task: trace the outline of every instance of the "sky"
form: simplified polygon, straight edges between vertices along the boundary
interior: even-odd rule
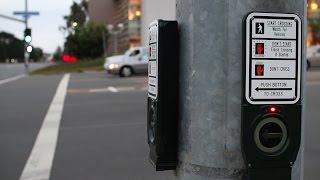
[[[32,38],[33,38],[31,43],[33,46],[42,48],[46,53],[54,53],[58,46],[63,46],[65,35],[59,31],[59,26],[65,26],[65,22],[62,16],[70,14],[70,7],[73,1],[74,0],[28,0],[28,7],[29,11],[39,11],[41,15],[30,17],[28,22],[29,26],[32,30]],[[20,19],[24,19],[21,16],[12,15],[14,11],[24,11],[25,7],[25,0],[0,0],[0,14]],[[16,38],[22,39],[25,26],[23,23],[5,19],[0,17],[0,32],[3,31],[13,34]]]

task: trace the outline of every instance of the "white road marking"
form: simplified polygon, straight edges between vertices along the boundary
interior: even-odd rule
[[[137,89],[134,87],[118,87],[117,89],[120,91],[133,91]]]
[[[89,89],[89,92],[92,93],[99,93],[107,92],[111,92],[115,93],[120,91],[116,88],[111,86],[106,88],[101,88]]]
[[[70,77],[70,74],[65,74],[60,83],[58,87],[55,95],[51,103],[42,125],[31,153],[22,173],[19,180],[49,180],[53,160],[56,148],[57,141],[60,123],[64,105],[65,97],[66,97],[67,89]]]
[[[148,90],[148,86],[141,87],[125,86],[121,87],[108,86],[110,87],[100,88],[82,89],[68,89],[68,92],[71,93],[106,93],[110,92],[115,93],[121,92],[136,91],[144,91]]]
[[[107,88],[112,92],[119,92],[118,89],[117,89],[114,87],[111,86]]]
[[[96,89],[89,89],[89,92],[92,93],[96,93],[109,92],[110,91],[109,88],[100,88]]]
[[[16,80],[26,77],[26,75],[22,74],[20,75],[19,75],[12,77],[2,80],[0,80],[0,85],[2,85]]]

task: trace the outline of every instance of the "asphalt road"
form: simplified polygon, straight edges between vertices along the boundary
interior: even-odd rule
[[[85,180],[91,179],[95,180],[110,179],[133,180],[152,179],[156,180],[173,179],[173,171],[161,172],[155,172],[148,161],[148,147],[146,133],[146,105],[147,79],[143,76],[125,79],[111,76],[107,77],[104,73],[87,73],[83,74],[72,74],[69,83],[60,126],[58,140],[49,180],[66,180],[70,179]],[[56,76],[30,76],[15,81],[0,85],[0,112],[1,116],[0,127],[0,175],[0,180],[18,180],[31,153],[40,128],[59,83],[63,75]]]
[[[18,63],[16,64],[0,64],[0,80],[1,80],[12,77],[23,74],[26,72],[25,67],[23,63]],[[29,70],[32,71],[43,67],[48,66],[48,63],[30,63],[29,66]]]
[[[9,83],[0,85],[0,97],[1,101],[0,106],[0,114],[1,118],[0,123],[0,176],[0,180],[18,180],[29,156],[42,123],[61,77],[61,76],[42,77],[38,76],[36,77],[28,77]]]
[[[57,129],[58,134],[54,158],[49,164],[51,168],[45,168],[40,172],[28,174],[30,180],[36,180],[37,175],[48,173],[51,180],[103,180],[108,179],[131,180],[171,180],[175,179],[174,171],[155,172],[148,160],[148,149],[146,133],[146,118],[147,78],[143,76],[128,78],[120,78],[116,76],[106,76],[103,72],[95,73],[71,74],[66,91],[66,97],[61,117],[54,115],[59,121],[61,127]],[[38,162],[41,157],[39,152],[34,153],[35,146],[41,146],[42,150],[46,150],[47,143],[51,142],[52,135],[48,134],[44,137],[45,143],[37,143],[45,122],[56,123],[46,118],[50,110],[52,100],[56,98],[55,93],[59,95],[60,90],[56,91],[64,75],[56,75],[54,76],[30,76],[0,85],[0,160],[0,180],[18,180],[30,160],[32,166],[36,167]],[[320,133],[318,129],[320,125],[320,71],[313,70],[307,73],[308,86],[306,111],[307,117],[305,125],[307,130],[305,134],[305,180],[314,180],[320,178],[320,167],[317,162],[320,162]],[[53,108],[53,113],[56,113],[57,109]]]

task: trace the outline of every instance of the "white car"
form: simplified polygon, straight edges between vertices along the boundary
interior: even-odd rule
[[[104,67],[107,72],[111,74],[117,74],[121,76],[119,77],[128,77],[132,75],[132,74],[143,73],[147,73],[148,71],[148,48],[146,47],[137,47],[133,48],[130,48],[130,49],[126,51],[124,55],[113,56],[106,58],[105,62]]]
[[[307,49],[307,69],[309,69],[311,67],[316,67],[316,66],[320,67],[320,46],[318,45],[316,46],[312,46],[308,48]]]

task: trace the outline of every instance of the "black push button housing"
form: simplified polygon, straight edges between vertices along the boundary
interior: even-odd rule
[[[149,68],[148,72],[149,84],[147,117],[148,117],[147,127],[148,141],[150,149],[150,161],[157,171],[168,170],[176,169],[177,153],[178,129],[179,109],[178,103],[179,99],[179,59],[178,55],[179,51],[178,44],[178,25],[176,21],[171,21],[157,20],[150,24],[149,61]]]

